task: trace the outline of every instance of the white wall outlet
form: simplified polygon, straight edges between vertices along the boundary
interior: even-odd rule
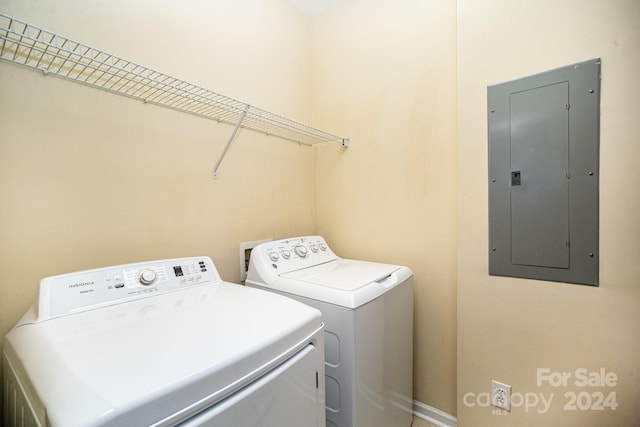
[[[245,282],[249,265],[251,250],[258,245],[262,243],[273,241],[269,237],[268,239],[245,242],[240,243],[240,280],[241,284]]]
[[[511,405],[511,386],[494,380],[491,380],[491,405],[510,411]]]

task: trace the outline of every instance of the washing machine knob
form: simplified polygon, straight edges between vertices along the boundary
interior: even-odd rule
[[[279,259],[279,254],[276,252],[270,252],[269,254],[269,258],[274,262],[278,261]]]
[[[156,281],[157,280],[157,276],[155,272],[154,271],[149,269],[146,269],[139,272],[138,277],[139,282],[143,285],[150,285]]]
[[[295,254],[296,253],[299,257],[304,258],[307,256],[308,252],[307,248],[303,245],[299,244],[294,247]]]
[[[310,247],[312,251],[312,252],[317,253],[318,249],[318,245],[316,244],[311,244]]]
[[[327,245],[324,243],[320,243],[320,245],[319,245],[321,250],[324,251],[328,250],[327,249]]]
[[[290,251],[285,249],[285,250],[282,251],[282,254],[283,258],[288,259],[290,258],[291,253]]]

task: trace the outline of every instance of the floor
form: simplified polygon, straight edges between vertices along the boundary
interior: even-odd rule
[[[439,427],[438,425],[430,423],[422,419],[415,417],[413,419],[412,426],[410,427]]]

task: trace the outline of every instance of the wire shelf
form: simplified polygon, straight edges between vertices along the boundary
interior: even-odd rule
[[[154,70],[30,24],[0,12],[0,60],[14,63],[93,87],[153,104],[236,126],[232,137],[225,148],[225,153],[238,128],[244,128],[307,145],[326,142],[338,142],[347,148],[349,140],[270,112]]]

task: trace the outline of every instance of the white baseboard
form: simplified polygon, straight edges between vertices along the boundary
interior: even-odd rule
[[[413,403],[413,408],[414,416],[441,427],[457,427],[457,418],[449,414],[425,404],[414,400]]]

